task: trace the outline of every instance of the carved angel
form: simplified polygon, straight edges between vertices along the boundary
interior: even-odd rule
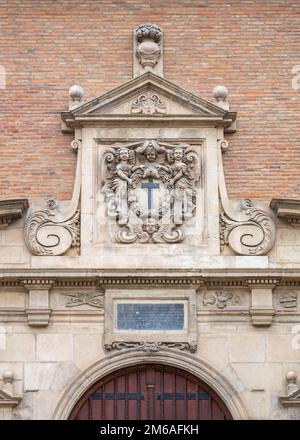
[[[196,206],[196,197],[194,183],[200,176],[200,165],[197,154],[187,145],[183,144],[180,144],[167,153],[167,155],[170,165],[171,178],[168,184],[169,189],[174,188],[174,224],[182,224],[183,218],[191,216]],[[191,167],[191,163],[196,164],[195,170]]]
[[[170,180],[169,185],[181,189],[191,188],[191,181],[199,179],[200,175],[200,164],[198,159],[198,155],[190,148],[187,145],[181,144],[171,150],[168,153],[168,159],[171,164],[170,169],[172,175],[172,179]],[[193,173],[192,169],[195,164],[191,162],[196,162],[196,168]]]
[[[101,163],[107,166],[110,175],[107,178],[104,185],[103,190],[106,194],[106,198],[109,203],[111,208],[115,209],[115,214],[119,216],[119,224],[126,224],[127,220],[127,214],[128,206],[127,201],[128,185],[132,185],[131,175],[133,167],[134,157],[134,152],[126,147],[119,144],[116,144],[114,149],[109,150],[104,153],[104,159]]]

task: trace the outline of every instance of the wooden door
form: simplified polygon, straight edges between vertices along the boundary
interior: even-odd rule
[[[218,395],[207,385],[194,376],[179,369],[161,365],[151,364],[145,364],[116,371],[93,385],[82,397],[71,412],[70,419],[87,420],[227,420],[232,418],[228,410]]]

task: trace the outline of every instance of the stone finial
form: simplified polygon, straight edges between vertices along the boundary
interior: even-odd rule
[[[79,85],[74,85],[69,88],[69,108],[70,110],[75,108],[79,106],[83,103],[84,91],[84,89]]]
[[[6,392],[8,395],[13,396],[13,386],[14,374],[12,371],[8,370],[3,373],[3,378],[4,384],[2,388],[2,390]]]
[[[218,106],[224,109],[225,110],[229,110],[229,106],[228,97],[229,93],[227,87],[223,85],[217,85],[213,90],[213,95]]]
[[[286,379],[288,384],[287,387],[287,391],[288,395],[290,395],[296,391],[297,391],[299,390],[299,386],[296,384],[297,376],[296,372],[292,371],[289,371],[286,375]]]
[[[163,34],[161,29],[156,24],[145,23],[137,27],[134,32],[134,76],[140,75],[148,71],[151,71],[163,77],[162,52],[162,38]]]

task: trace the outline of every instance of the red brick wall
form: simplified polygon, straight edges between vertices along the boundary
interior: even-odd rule
[[[295,0],[112,0],[0,0],[0,63],[7,70],[6,89],[0,89],[0,198],[27,196],[31,201],[53,197],[65,199],[71,196],[75,167],[75,157],[69,149],[71,137],[60,132],[60,111],[67,108],[68,88],[76,82],[84,87],[88,100],[132,78],[132,28],[146,21],[157,23],[165,32],[164,72],[167,79],[207,99],[212,99],[211,89],[221,82],[229,87],[231,109],[238,111],[238,133],[229,136],[230,150],[224,155],[226,176],[229,193],[232,198],[252,197],[267,200],[273,197],[300,197],[300,91],[292,88],[292,67],[300,62],[300,0]]]

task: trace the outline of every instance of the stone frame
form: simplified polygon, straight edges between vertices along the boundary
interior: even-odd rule
[[[164,345],[182,350],[189,349],[192,351],[196,351],[197,339],[196,295],[196,289],[185,290],[181,289],[131,289],[107,289],[105,295],[104,347],[108,350],[125,348],[134,345],[136,349],[141,349],[144,351],[157,351]],[[149,302],[162,303],[185,303],[185,324],[183,330],[147,330],[137,331],[129,330],[127,331],[117,330],[115,325],[116,305],[120,302],[145,303]]]

